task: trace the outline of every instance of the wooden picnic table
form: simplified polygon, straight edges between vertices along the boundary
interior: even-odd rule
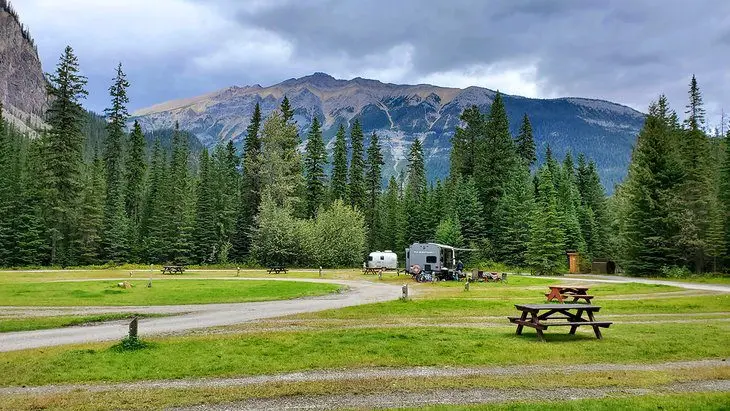
[[[557,285],[559,286],[549,286],[550,292],[545,294],[548,303],[554,300],[556,300],[561,303],[568,299],[572,298],[571,303],[576,303],[581,299],[590,305],[591,299],[595,296],[586,294],[590,287]]]
[[[378,267],[364,267],[363,270],[363,274],[371,274],[376,275],[385,270],[384,268]]]
[[[597,339],[602,339],[600,328],[608,328],[613,322],[600,321],[596,321],[594,313],[599,311],[601,307],[596,305],[576,304],[564,304],[560,305],[552,304],[515,304],[515,308],[521,312],[521,317],[508,317],[510,322],[517,325],[516,334],[521,335],[524,326],[532,327],[536,330],[538,341],[545,341],[543,331],[552,326],[571,326],[569,334],[574,334],[578,327],[583,326],[592,326]]]
[[[275,274],[286,273],[284,274],[288,273],[288,269],[286,267],[280,266],[273,266],[268,268],[267,272],[270,274],[274,273]]]
[[[171,265],[167,266],[163,266],[162,273],[163,274],[173,274],[177,273],[182,274],[186,270],[185,266]]]

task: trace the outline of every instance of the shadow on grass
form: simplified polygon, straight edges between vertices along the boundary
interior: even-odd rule
[[[542,331],[546,342],[553,342],[558,343],[562,342],[566,343],[592,340],[599,341],[591,331],[591,334],[577,333],[573,335],[567,333],[558,333],[556,332],[552,333],[548,331]],[[539,343],[536,332],[529,330],[523,330],[522,334],[518,335],[513,331],[510,333],[505,333],[502,335],[506,338],[517,340],[531,340]]]

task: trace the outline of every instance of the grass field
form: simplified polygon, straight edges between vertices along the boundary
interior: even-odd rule
[[[158,317],[162,315],[154,314],[110,313],[112,314],[86,315],[62,316],[36,317],[20,318],[0,318],[0,333],[5,332],[27,331],[36,330],[57,328],[81,325],[88,325],[96,323],[126,319],[130,319],[134,317],[143,318]]]
[[[560,328],[546,332],[547,343],[538,343],[531,329],[518,337],[504,316],[515,314],[514,303],[543,303],[547,286],[561,280],[512,276],[507,284],[475,283],[467,293],[461,283],[414,284],[409,277],[387,274],[382,281],[411,286],[412,300],[377,303],[266,320],[178,336],[151,338],[152,347],[128,352],[112,349],[113,342],[65,346],[0,353],[0,387],[27,385],[124,382],[205,377],[232,377],[316,370],[427,366],[447,367],[545,365],[566,363],[589,364],[658,364],[677,361],[730,358],[730,294],[686,290],[665,285],[590,283],[595,304],[602,307],[597,317],[615,322],[598,341],[588,328],[573,336]],[[301,395],[376,394],[382,392],[419,392],[427,389],[583,387],[622,387],[630,390],[684,381],[730,380],[730,366],[690,371],[614,372],[587,372],[558,380],[551,374],[459,378],[414,378],[269,384],[240,387],[173,389],[150,389],[126,396],[114,391],[0,396],[0,409],[98,409],[100,403],[107,409],[157,409],[172,406]],[[147,279],[131,279],[136,286],[130,290],[113,289],[125,272],[96,272],[0,273],[0,305],[28,306],[49,305],[139,305],[237,301],[283,298],[334,291],[339,287],[317,288],[325,284],[267,282],[274,288],[266,289],[257,281],[224,281],[204,278],[235,276],[235,271],[191,272],[180,278],[159,280],[155,274],[152,290],[145,287]],[[728,409],[729,393],[699,393],[635,395],[552,403],[535,401],[433,409],[585,409],[594,410],[633,409]],[[327,271],[324,277],[380,281],[375,276],[362,276],[357,270]],[[297,271],[284,276],[294,278],[318,278],[317,271]],[[94,278],[104,281],[56,282],[47,281]],[[261,272],[240,272],[245,277],[263,276]]]
[[[2,305],[15,306],[110,306],[165,305],[244,302],[278,300],[325,294],[335,292],[342,287],[336,285],[286,281],[241,281],[177,279],[154,280],[151,288],[147,288],[147,280],[134,280],[129,281],[134,287],[130,289],[117,287],[118,281],[109,281],[8,283],[0,287],[0,299]]]

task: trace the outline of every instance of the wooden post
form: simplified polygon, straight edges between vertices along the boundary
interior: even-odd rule
[[[402,299],[408,299],[408,285],[406,284],[405,283],[402,287]]]
[[[469,291],[470,287],[470,285],[469,281],[466,281],[465,284],[464,289],[465,291]]]
[[[150,276],[149,281],[147,287],[150,288],[152,288],[152,279]]]
[[[321,279],[322,275],[322,266],[319,266],[319,276]]]
[[[138,318],[134,316],[134,319],[130,322],[129,327],[129,338],[137,338],[138,332]]]
[[[240,276],[240,267],[237,267],[237,273],[236,275],[237,277]]]
[[[381,281],[382,279],[383,269],[382,271],[382,269],[378,271],[378,277]]]

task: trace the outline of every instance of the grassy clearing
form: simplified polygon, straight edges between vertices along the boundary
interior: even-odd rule
[[[9,283],[0,287],[0,299],[3,305],[14,306],[107,306],[166,305],[262,301],[287,299],[331,293],[341,289],[339,285],[310,283],[290,281],[255,281],[177,280],[153,280],[153,286],[147,289],[147,280],[130,280],[134,288],[126,289],[117,286],[118,281],[58,282],[36,283]]]
[[[597,340],[586,331],[572,337],[561,330],[547,332],[547,344],[537,343],[533,332],[527,330],[523,336],[516,336],[512,326],[485,329],[469,328],[424,328],[329,330],[321,331],[218,335],[156,339],[154,348],[128,353],[121,353],[109,349],[110,344],[92,344],[73,347],[56,347],[0,354],[0,385],[6,386],[99,381],[128,381],[146,379],[267,374],[301,370],[379,366],[428,366],[536,364],[550,364],[567,360],[577,363],[638,363],[728,357],[730,352],[726,337],[730,332],[730,323],[709,323],[704,324],[617,324],[605,332],[605,340]]]
[[[132,396],[129,391],[112,390],[101,392],[76,391],[70,393],[6,396],[0,403],[0,410],[72,409],[76,410],[123,409],[161,409],[171,407],[223,403],[256,399],[301,395],[329,395],[382,393],[384,389],[396,392],[419,392],[424,390],[441,389],[491,388],[498,389],[525,388],[540,388],[544,389],[568,387],[577,388],[616,387],[638,387],[649,388],[659,385],[709,379],[730,379],[730,371],[727,367],[697,368],[690,373],[683,370],[625,373],[609,372],[572,373],[569,380],[555,378],[555,373],[522,375],[517,377],[509,376],[471,376],[460,378],[391,378],[289,383],[269,383],[262,385],[177,389],[150,389],[134,391]]]
[[[517,411],[521,410],[530,411],[534,410],[563,411],[569,410],[584,411],[648,410],[680,411],[691,410],[727,410],[730,402],[730,393],[692,393],[690,394],[677,394],[634,396],[619,398],[612,397],[608,398],[565,401],[512,402],[507,404],[490,404],[466,406],[442,406],[417,408],[421,410],[442,411],[440,410],[459,411],[502,410]]]
[[[129,319],[136,317],[142,318],[159,317],[164,316],[160,314],[144,314],[122,313],[114,313],[110,314],[105,314],[85,316],[59,316],[0,319],[0,333],[7,332],[27,331],[85,325],[110,321]]]

